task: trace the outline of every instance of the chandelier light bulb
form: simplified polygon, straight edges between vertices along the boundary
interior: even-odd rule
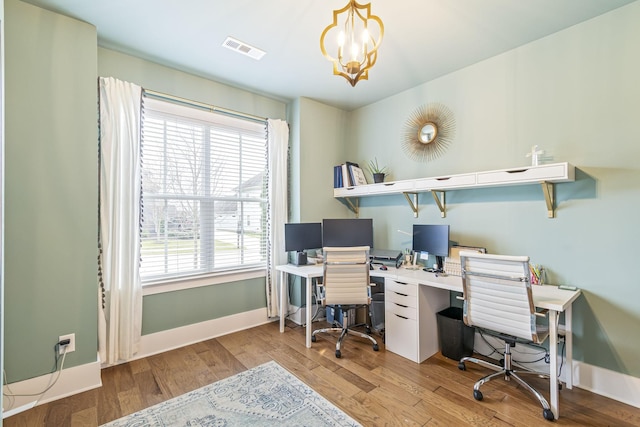
[[[341,9],[333,11],[333,23],[325,28],[320,38],[320,45],[323,55],[333,63],[333,73],[344,77],[354,87],[358,81],[368,79],[368,70],[377,62],[377,52],[384,34],[384,27],[382,21],[376,16],[370,14],[371,3],[361,5],[354,0],[350,0],[348,4]],[[337,48],[332,46],[332,51],[327,50],[325,43],[325,37],[330,31],[335,35],[334,29],[338,32],[337,36],[331,36],[330,39],[337,37]],[[347,58],[342,57],[346,52]],[[344,52],[345,46],[348,51]],[[373,34],[369,29],[373,29]]]
[[[358,55],[360,52],[360,51],[357,44],[354,41],[351,46],[351,60],[353,61],[357,61]]]

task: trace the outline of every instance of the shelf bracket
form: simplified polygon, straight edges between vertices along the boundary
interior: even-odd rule
[[[555,199],[554,184],[549,182],[544,181],[541,182],[542,190],[544,194],[548,214],[548,218],[555,218]]]
[[[412,210],[414,214],[414,217],[417,218],[418,216],[418,193],[413,193],[403,192],[404,195]],[[413,201],[410,196],[411,194],[413,197]]]
[[[352,199],[347,197],[343,199],[346,201],[346,202],[350,210],[355,214],[356,218],[359,218],[359,198],[355,198],[355,203],[351,200]]]
[[[446,217],[446,200],[445,191],[441,191],[431,190],[431,193],[437,206],[440,211],[442,219]],[[440,194],[440,197],[437,195]]]

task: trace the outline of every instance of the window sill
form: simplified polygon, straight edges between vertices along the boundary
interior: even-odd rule
[[[237,281],[246,280],[257,278],[266,277],[266,268],[260,268],[253,270],[246,270],[239,272],[219,273],[214,275],[181,279],[144,285],[143,288],[143,296],[184,290],[194,288],[208,286]]]

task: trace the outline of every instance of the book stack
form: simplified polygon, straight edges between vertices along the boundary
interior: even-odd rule
[[[366,185],[367,181],[364,173],[357,163],[349,162],[342,163],[344,164],[334,166],[334,188],[350,187],[360,185]]]

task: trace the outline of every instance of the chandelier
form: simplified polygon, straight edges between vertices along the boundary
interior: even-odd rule
[[[320,45],[323,55],[329,60],[333,62],[333,74],[343,76],[354,87],[359,80],[368,79],[368,71],[377,61],[377,51],[383,38],[384,30],[383,24],[379,17],[370,14],[370,3],[362,5],[354,0],[350,0],[344,8],[333,11],[333,22],[324,29],[320,38]],[[331,33],[331,38],[327,36]]]

